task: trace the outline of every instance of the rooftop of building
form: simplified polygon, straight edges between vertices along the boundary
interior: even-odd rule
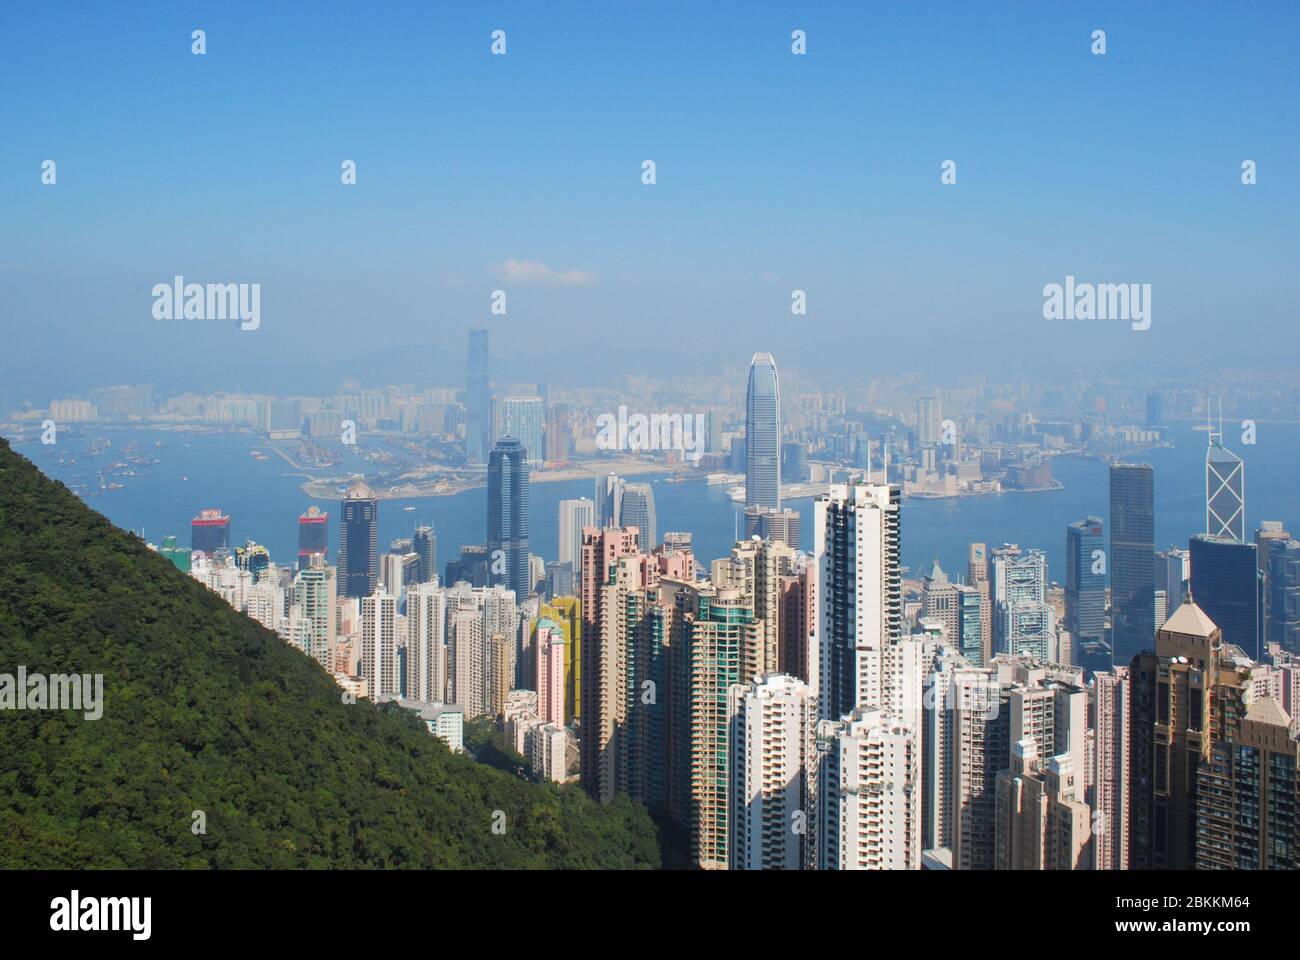
[[[362,479],[357,479],[350,484],[344,496],[345,500],[371,499],[375,499],[374,491]]]
[[[1257,700],[1249,705],[1246,714],[1246,719],[1254,722],[1289,728],[1292,727],[1291,719],[1279,703],[1271,697],[1265,697]]]
[[[391,695],[379,698],[381,703],[395,703],[402,708],[417,712],[423,720],[432,721],[447,713],[464,714],[464,707],[460,705],[440,702],[429,702],[409,700]]]
[[[1189,596],[1165,622],[1160,630],[1208,639],[1218,630],[1217,626]]]

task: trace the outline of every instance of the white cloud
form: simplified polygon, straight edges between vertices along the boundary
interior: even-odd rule
[[[595,283],[596,275],[593,271],[571,270],[560,272],[540,262],[523,260],[508,259],[502,263],[494,265],[491,269],[496,276],[507,284],[517,284],[538,283],[565,286],[586,286]]]

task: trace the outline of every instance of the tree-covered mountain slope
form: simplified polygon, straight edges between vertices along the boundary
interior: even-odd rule
[[[92,721],[71,710],[0,709],[0,868],[634,868],[660,865],[653,824],[642,808],[624,799],[602,808],[575,787],[536,786],[452,753],[409,713],[363,701],[348,705],[326,671],[91,510],[0,440],[0,674],[103,674],[103,716]],[[203,811],[207,832],[195,833],[194,811]],[[504,812],[504,833],[492,831],[496,810]]]

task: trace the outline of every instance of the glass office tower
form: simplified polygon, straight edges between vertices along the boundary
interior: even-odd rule
[[[532,591],[530,580],[529,513],[529,471],[526,448],[518,438],[505,435],[491,451],[488,464],[487,521],[488,585],[504,585],[514,591],[518,602],[527,599]]]
[[[746,403],[746,506],[762,506],[776,510],[780,507],[781,455],[780,402],[777,370],[772,355],[758,352],[753,358],[749,374]]]
[[[1109,475],[1110,513],[1110,567],[1112,598],[1112,651],[1114,664],[1128,666],[1136,654],[1154,649],[1155,632],[1154,518],[1153,468],[1147,464],[1113,463]]]

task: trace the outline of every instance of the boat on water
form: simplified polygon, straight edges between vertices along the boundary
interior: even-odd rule
[[[403,510],[407,512],[411,512],[415,510],[415,506],[408,505],[403,508]]]

